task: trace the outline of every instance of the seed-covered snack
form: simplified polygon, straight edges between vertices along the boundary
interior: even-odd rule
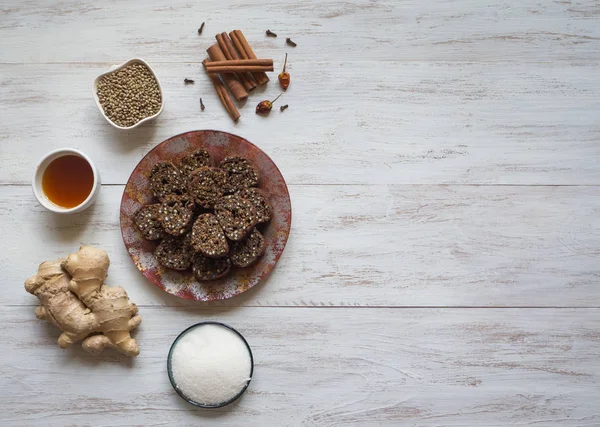
[[[150,187],[157,200],[156,204],[145,206],[138,211],[134,219],[146,239],[162,240],[154,252],[155,258],[161,266],[181,271],[191,269],[197,281],[209,281],[225,277],[234,268],[245,268],[256,262],[266,251],[265,237],[255,228],[257,224],[269,222],[273,216],[273,209],[264,190],[257,188],[259,177],[257,170],[245,158],[237,156],[225,158],[217,168],[209,150],[199,149],[181,158],[179,164],[165,161],[155,164],[150,173]]]
[[[176,195],[169,195],[165,196],[164,200],[160,206],[158,216],[163,229],[167,234],[174,236],[180,236],[188,232],[191,226],[194,212],[194,202],[190,195],[185,194],[180,196]]]
[[[228,239],[235,241],[241,240],[248,235],[248,234],[257,223],[257,216],[256,211],[251,202],[236,195],[228,195],[220,199],[215,205],[215,214]]]
[[[161,240],[165,235],[158,217],[158,212],[161,204],[151,204],[142,206],[134,215],[134,222],[144,238],[148,240]]]
[[[150,187],[155,197],[162,201],[164,200],[165,196],[173,194],[177,195],[181,195],[186,193],[185,181],[181,175],[179,170],[172,162],[158,162],[152,169],[150,173]]]
[[[162,101],[160,91],[157,80],[147,66],[141,63],[133,63],[121,69],[108,74],[99,79],[96,90],[99,102],[107,117],[114,123],[122,127],[130,127],[145,118],[155,115],[160,109]]]
[[[193,254],[190,243],[190,239],[189,234],[183,238],[179,238],[168,236],[159,244],[154,253],[155,257],[162,266],[177,270],[184,270],[190,267]]]
[[[212,157],[208,151],[204,149],[201,149],[182,158],[180,164],[180,169],[182,174],[187,181],[193,171],[202,167],[211,167],[214,165],[214,161]]]
[[[253,187],[257,185],[259,180],[259,175],[255,168],[245,158],[237,156],[228,157],[221,161],[219,167],[227,173],[227,184],[225,190],[228,193],[233,193],[244,188]]]
[[[258,230],[254,229],[247,238],[232,243],[230,256],[233,266],[241,268],[247,267],[255,262],[258,258],[264,254],[266,247],[265,241],[263,235]]]
[[[194,199],[197,205],[207,209],[212,208],[218,199],[219,200],[223,195],[226,182],[226,173],[221,169],[209,167],[203,167],[193,171],[188,182],[187,188],[189,193]]]
[[[258,223],[264,223],[270,221],[272,214],[272,209],[268,201],[265,193],[261,190],[257,188],[252,187],[250,188],[246,188],[236,193],[236,194],[245,199],[249,200],[253,205],[257,213],[257,219]]]
[[[226,276],[229,272],[231,268],[231,262],[229,258],[210,258],[206,257],[201,254],[196,254],[193,259],[192,268],[193,273],[197,280],[200,281],[215,280]]]
[[[220,258],[226,256],[229,251],[229,246],[223,230],[214,214],[206,213],[197,218],[193,225],[191,239],[191,243],[194,250],[203,254],[204,256],[212,258]]]

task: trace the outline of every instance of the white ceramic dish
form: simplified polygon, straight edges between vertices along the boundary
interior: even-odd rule
[[[110,70],[97,76],[93,84],[93,96],[97,106],[103,117],[114,127],[118,129],[125,130],[132,129],[140,125],[157,117],[163,111],[164,105],[164,96],[159,79],[150,65],[142,59],[137,58],[133,58],[119,65],[112,66]],[[104,76],[110,74],[133,63],[140,63],[146,66],[150,71],[156,80],[161,96],[161,105],[159,111],[153,115],[145,118],[133,125],[128,127],[123,127],[116,124],[107,117],[99,101],[97,93],[97,86],[100,79]]]
[[[77,149],[71,148],[62,148],[50,152],[43,157],[38,163],[33,177],[32,184],[33,191],[36,198],[41,205],[50,211],[61,214],[70,214],[80,212],[92,205],[97,197],[101,187],[101,182],[99,173],[95,166],[89,157]],[[72,208],[65,208],[57,205],[50,201],[44,192],[42,186],[42,178],[45,171],[49,164],[55,159],[67,155],[74,155],[82,158],[86,160],[90,166],[93,172],[94,181],[92,189],[87,198],[79,205]]]

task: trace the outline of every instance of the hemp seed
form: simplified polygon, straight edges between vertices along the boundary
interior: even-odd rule
[[[154,115],[160,110],[162,100],[158,83],[149,68],[141,63],[132,63],[124,68],[104,76],[98,81],[97,90],[99,101],[107,117],[114,123],[122,127],[129,127],[134,125],[144,118]]]

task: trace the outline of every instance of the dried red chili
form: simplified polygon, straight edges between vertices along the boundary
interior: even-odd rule
[[[290,82],[290,77],[289,73],[286,72],[287,56],[287,52],[286,54],[282,73],[280,73],[278,77],[280,85],[283,89],[283,90],[287,90],[289,86]]]
[[[266,100],[262,101],[257,105],[256,110],[256,114],[268,114],[272,110],[273,104],[282,94],[278,95],[273,101]]]

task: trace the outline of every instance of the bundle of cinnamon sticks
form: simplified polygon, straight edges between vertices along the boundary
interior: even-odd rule
[[[238,101],[245,100],[248,96],[248,92],[259,86],[266,84],[269,80],[266,71],[273,71],[273,59],[258,59],[240,29],[228,33],[224,32],[216,35],[217,43],[206,50],[210,59],[203,60],[203,64],[218,94],[220,99],[231,118],[235,121],[239,120],[240,114],[232,100],[229,93]]]

